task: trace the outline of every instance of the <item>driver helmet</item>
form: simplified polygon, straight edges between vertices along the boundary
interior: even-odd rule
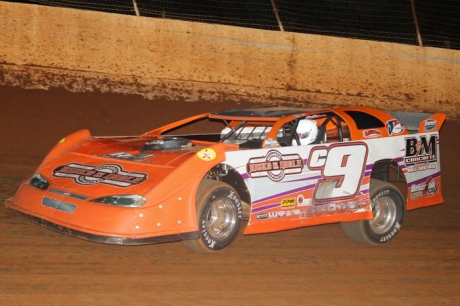
[[[305,119],[303,119],[299,121],[296,131],[300,141],[300,145],[306,145],[310,144],[314,142],[318,134],[318,130],[317,125],[315,120]],[[293,140],[292,144],[297,146],[297,141]]]

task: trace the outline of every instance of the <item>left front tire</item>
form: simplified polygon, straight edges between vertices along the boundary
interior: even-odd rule
[[[205,179],[200,185],[197,192],[196,201],[196,212],[198,226],[200,237],[195,240],[186,240],[181,242],[187,247],[196,251],[207,253],[217,252],[225,249],[235,240],[239,233],[243,216],[242,203],[236,191],[229,185],[225,183],[208,179]]]

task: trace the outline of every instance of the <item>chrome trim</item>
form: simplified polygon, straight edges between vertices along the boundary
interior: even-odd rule
[[[73,213],[77,207],[76,205],[71,204],[56,200],[46,197],[44,197],[42,201],[42,205],[55,209],[63,211],[69,213]]]
[[[81,200],[87,200],[88,198],[84,196],[79,195],[71,193],[56,189],[51,189],[48,191],[56,194],[68,196],[74,198]]]

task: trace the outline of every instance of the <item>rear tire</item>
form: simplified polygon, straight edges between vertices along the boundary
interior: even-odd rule
[[[389,183],[371,178],[370,185],[370,195],[372,211],[374,216],[373,220],[365,220],[353,222],[341,223],[341,227],[347,236],[357,241],[372,245],[379,245],[387,243],[393,239],[399,232],[403,223],[405,212],[405,205],[404,198],[400,191],[393,185]]]
[[[236,191],[229,185],[225,183],[213,180],[205,179],[200,185],[197,192],[196,201],[196,214],[200,238],[193,240],[186,240],[182,242],[185,246],[196,251],[207,253],[211,253],[221,251],[228,247],[236,238],[239,233],[243,216],[242,203]]]

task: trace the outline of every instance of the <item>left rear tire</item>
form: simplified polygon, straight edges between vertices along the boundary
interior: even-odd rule
[[[370,195],[373,218],[372,220],[364,220],[352,222],[341,223],[342,229],[346,235],[355,240],[372,245],[379,245],[387,243],[395,238],[402,227],[405,213],[405,203],[404,198],[399,189],[389,183],[371,178],[370,187]]]

